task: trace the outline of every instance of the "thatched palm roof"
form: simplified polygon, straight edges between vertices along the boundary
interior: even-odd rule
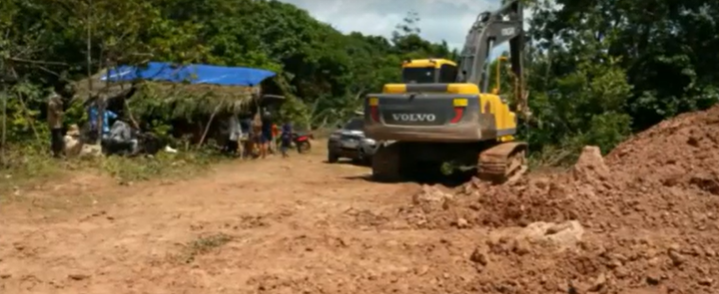
[[[222,86],[207,84],[183,84],[162,82],[142,81],[137,85],[139,92],[133,95],[139,99],[151,99],[154,104],[164,104],[176,109],[172,112],[190,113],[212,113],[218,110],[236,113],[250,106],[253,101],[253,91],[258,90],[257,86],[253,87],[233,86]],[[128,82],[109,82],[102,81],[102,77],[107,74],[107,70],[103,70],[92,76],[74,83],[76,91],[76,101],[84,102],[92,97],[113,98],[129,90],[132,85]],[[88,87],[91,80],[92,90]]]

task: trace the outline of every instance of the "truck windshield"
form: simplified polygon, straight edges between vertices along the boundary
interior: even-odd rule
[[[402,79],[404,83],[435,83],[435,67],[421,67],[413,68],[409,67],[403,69],[402,74]]]
[[[347,130],[363,130],[364,121],[360,118],[350,120],[345,126],[344,129]]]

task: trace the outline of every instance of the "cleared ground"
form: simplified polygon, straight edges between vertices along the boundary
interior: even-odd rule
[[[90,175],[79,176],[69,183],[48,183],[31,191],[19,191],[17,198],[25,200],[3,205],[0,234],[0,287],[3,293],[249,293],[266,291],[276,293],[384,293],[439,289],[452,280],[461,279],[452,272],[454,267],[471,266],[466,258],[472,246],[456,246],[464,242],[473,243],[473,233],[468,231],[412,230],[402,222],[388,225],[389,220],[379,215],[392,215],[399,206],[409,203],[411,195],[420,188],[417,184],[380,184],[367,181],[368,169],[346,163],[326,164],[323,150],[315,150],[312,154],[228,164],[220,167],[208,176],[180,182],[156,181],[125,187],[117,186],[107,179]]]
[[[29,190],[18,190],[0,209],[0,293],[401,293],[619,293],[632,294],[665,293],[681,294],[718,293],[719,283],[719,106],[702,112],[686,114],[664,122],[625,141],[603,159],[597,148],[585,148],[575,167],[565,172],[534,173],[513,184],[494,186],[474,180],[453,190],[410,183],[381,184],[368,181],[369,168],[345,164],[325,164],[325,152],[320,148],[307,155],[225,164],[206,176],[186,181],[156,181],[121,187],[108,179],[91,175],[75,175],[69,183],[46,183]]]

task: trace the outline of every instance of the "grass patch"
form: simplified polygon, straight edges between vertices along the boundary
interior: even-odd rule
[[[219,162],[223,157],[206,152],[200,151],[192,151],[194,152],[168,153],[162,152],[152,157],[144,157],[130,158],[117,156],[103,157],[94,159],[98,165],[100,170],[107,173],[117,179],[122,184],[138,181],[142,181],[160,177],[187,178],[191,177],[206,171],[211,164]]]
[[[182,253],[178,256],[176,260],[186,264],[192,263],[197,256],[207,253],[228,243],[232,240],[231,236],[222,233],[206,236],[200,237],[190,242],[184,246]]]
[[[46,148],[42,147],[26,146],[22,148],[9,148],[5,150],[5,157],[4,168],[0,168],[0,195],[5,195],[21,187],[43,182],[60,180],[71,175],[75,171],[83,171],[98,172],[109,175],[117,180],[119,184],[128,184],[135,182],[164,177],[179,178],[188,178],[207,171],[211,164],[216,163],[226,158],[210,150],[193,150],[175,153],[161,152],[154,156],[130,158],[118,156],[60,159],[52,158]]]

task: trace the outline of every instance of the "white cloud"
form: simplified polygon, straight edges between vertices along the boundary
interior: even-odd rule
[[[394,30],[396,25],[400,24],[409,11],[416,11],[420,18],[418,25],[421,31],[420,35],[425,39],[435,42],[446,41],[451,48],[461,49],[469,29],[475,21],[478,14],[484,11],[498,9],[502,0],[278,0],[287,3],[293,4],[308,11],[313,17],[332,26],[342,32],[347,33],[355,31],[367,34],[384,36],[389,38]],[[508,49],[508,44],[503,44],[491,51],[492,59]],[[530,10],[525,8],[524,15],[527,20],[531,18]],[[525,21],[525,28],[527,28],[530,21]],[[559,7],[555,4],[551,4],[554,9]]]
[[[330,24],[337,29],[345,33],[356,31],[367,34],[378,35],[389,37],[397,24],[399,24],[409,11],[416,11],[420,18],[418,25],[421,31],[421,36],[431,41],[438,42],[445,40],[451,47],[462,48],[467,31],[475,20],[477,15],[484,11],[498,8],[501,0],[394,0],[390,1],[380,0],[364,0],[360,1],[352,0],[281,0],[307,10],[312,15],[319,20]]]

